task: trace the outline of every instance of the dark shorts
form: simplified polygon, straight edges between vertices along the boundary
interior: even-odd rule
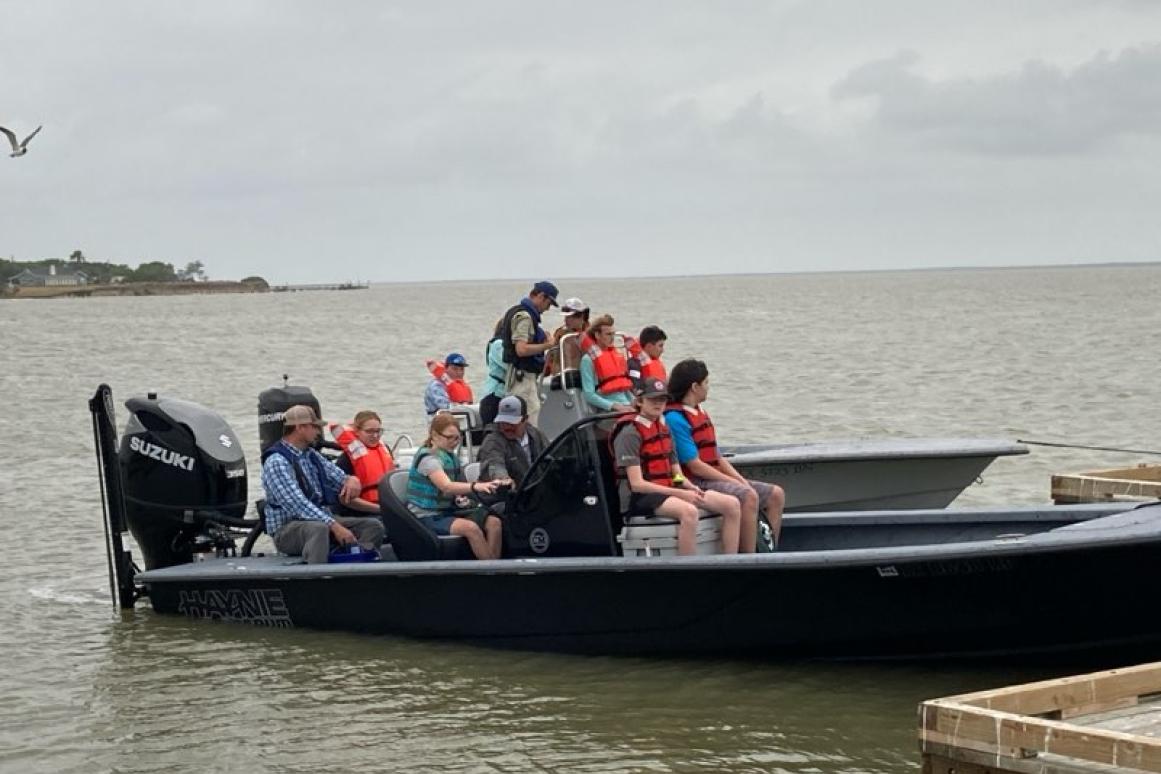
[[[629,513],[654,513],[670,496],[650,493],[646,494],[631,493],[629,501]]]
[[[419,517],[419,521],[428,529],[437,535],[443,536],[452,535],[450,529],[455,519],[466,519],[476,523],[479,527],[483,528],[487,517],[490,515],[486,509],[482,507],[447,512],[436,515]]]

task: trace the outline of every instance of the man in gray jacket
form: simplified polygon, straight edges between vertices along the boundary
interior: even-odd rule
[[[480,479],[484,481],[509,479],[518,487],[535,459],[549,443],[539,429],[529,423],[526,404],[521,396],[509,395],[500,400],[495,421],[495,431],[488,434],[481,446],[478,455],[481,471]]]

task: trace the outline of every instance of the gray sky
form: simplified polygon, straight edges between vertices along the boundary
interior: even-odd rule
[[[0,1],[0,123],[22,134],[45,124],[23,159],[0,158],[0,256],[63,257],[78,247],[95,260],[202,260],[215,279],[258,273],[278,282],[786,271],[1161,260],[1161,2],[1098,0],[1003,2],[909,0],[518,2],[60,2]]]

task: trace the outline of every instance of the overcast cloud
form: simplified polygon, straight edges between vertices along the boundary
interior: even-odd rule
[[[45,124],[26,158],[0,157],[0,255],[23,259],[63,257],[80,248],[92,259],[204,261],[211,276],[230,279],[257,272],[279,282],[784,271],[1161,260],[1161,8],[1161,3],[1064,0],[1012,3],[827,0],[807,2],[387,2],[73,3],[0,1],[0,124],[22,133]]]

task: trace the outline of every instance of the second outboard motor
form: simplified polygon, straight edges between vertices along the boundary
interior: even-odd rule
[[[240,441],[221,416],[198,404],[151,395],[146,398],[132,398],[125,403],[130,415],[117,453],[122,475],[127,524],[143,554],[147,570],[193,561],[194,547],[214,525],[242,521],[247,508],[247,470]],[[231,542],[220,536],[217,545]]]
[[[267,448],[281,439],[283,434],[283,416],[286,410],[295,405],[309,405],[314,411],[316,416],[321,417],[320,405],[310,388],[302,386],[291,386],[287,384],[288,377],[283,375],[284,386],[268,388],[258,395],[258,409],[260,452],[264,452]]]

